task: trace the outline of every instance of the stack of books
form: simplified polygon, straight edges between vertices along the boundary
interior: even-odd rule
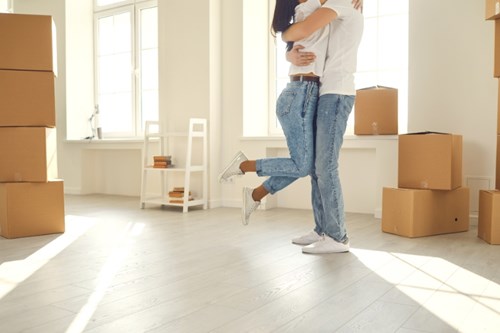
[[[169,202],[172,203],[176,203],[183,204],[184,202],[184,188],[182,187],[174,187],[172,191],[169,192]],[[192,194],[193,193],[189,192],[188,200],[190,201],[193,200]]]
[[[172,167],[172,163],[171,156],[153,156],[153,168],[165,168]]]

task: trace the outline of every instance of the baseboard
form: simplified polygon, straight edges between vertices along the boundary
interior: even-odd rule
[[[219,199],[217,200],[209,200],[208,203],[208,208],[210,209],[223,207],[222,202],[223,201]]]
[[[64,194],[77,195],[81,195],[82,193],[81,188],[77,187],[66,187],[65,185],[64,190]]]

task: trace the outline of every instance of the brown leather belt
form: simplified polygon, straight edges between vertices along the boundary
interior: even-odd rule
[[[321,79],[317,76],[310,76],[300,75],[296,75],[294,76],[290,76],[290,80],[293,82],[294,81],[304,81],[319,82],[320,80]]]

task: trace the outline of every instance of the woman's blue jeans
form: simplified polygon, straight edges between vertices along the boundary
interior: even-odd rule
[[[312,191],[312,203],[315,221],[315,231],[319,234],[325,233],[337,241],[342,242],[347,239],[347,233],[345,225],[345,221],[343,195],[338,172],[339,153],[341,148],[348,118],[354,104],[355,96],[331,94],[325,94],[320,96],[318,104],[316,124],[315,128],[316,132],[316,144],[315,163],[311,177]]]
[[[297,179],[311,174],[314,162],[314,134],[313,125],[316,113],[319,93],[319,83],[308,81],[295,81],[287,84],[287,86],[282,92],[277,100],[276,113],[286,138],[287,144],[289,150],[290,158],[268,158],[256,160],[256,172],[258,176],[272,176],[263,183],[264,188],[270,193],[273,194],[289,185]]]

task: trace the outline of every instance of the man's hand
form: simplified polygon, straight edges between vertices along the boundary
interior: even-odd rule
[[[363,5],[363,0],[352,0],[352,3],[355,9],[360,9],[360,7],[362,11]]]
[[[287,52],[286,57],[287,61],[297,66],[306,66],[310,64],[315,61],[316,55],[312,52],[301,52],[300,50],[304,48],[304,46],[300,45],[293,45],[295,46],[291,50]]]

